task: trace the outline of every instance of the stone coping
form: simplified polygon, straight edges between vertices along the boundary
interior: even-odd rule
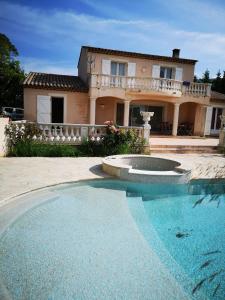
[[[190,175],[191,171],[180,167],[181,163],[175,160],[168,159],[156,157],[148,155],[115,155],[103,158],[102,165],[103,171],[110,175],[115,176],[121,179],[126,180],[147,183],[181,183],[179,184],[187,183],[190,179]]]

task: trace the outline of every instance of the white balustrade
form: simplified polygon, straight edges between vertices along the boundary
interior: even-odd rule
[[[195,96],[199,96],[203,97],[208,96],[209,98],[211,91],[211,85],[202,83],[187,83],[184,86],[182,81],[178,81],[171,79],[158,78],[144,77],[138,77],[118,76],[112,75],[92,74],[91,77],[91,84],[90,82],[91,87],[102,88],[118,88],[136,90],[145,90],[161,92],[169,94],[175,94],[181,96],[182,94],[188,96],[188,95]]]
[[[105,126],[99,125],[95,125],[95,126],[87,124],[60,124],[56,123],[42,124],[39,123],[38,125],[41,130],[42,134],[36,139],[42,139],[47,142],[52,142],[72,144],[80,144],[83,140],[87,139],[85,140],[91,139],[96,141],[101,139],[105,132]]]
[[[205,96],[209,97],[211,93],[211,84],[198,83],[194,83],[194,82],[186,86],[183,86],[182,91],[184,95],[200,96],[207,97]]]
[[[84,140],[100,141],[106,133],[106,126],[104,125],[77,124],[72,124],[50,123],[46,124],[42,123],[37,124],[40,129],[41,133],[38,135],[34,135],[32,138],[37,141],[42,141],[48,143],[53,143],[70,144],[79,145]],[[133,127],[119,126],[120,129],[127,131],[131,129],[135,130],[140,138],[143,136],[143,127]],[[19,128],[23,126],[23,123],[17,123]]]

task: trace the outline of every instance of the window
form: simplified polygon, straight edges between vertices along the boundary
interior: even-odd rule
[[[222,108],[215,107],[213,108],[212,117],[211,124],[211,128],[212,132],[214,130],[219,130],[221,125],[221,121],[220,116],[221,116],[223,111]]]
[[[111,62],[111,75],[120,76],[125,76],[126,63],[125,65],[125,63]]]
[[[173,75],[173,68],[169,67],[162,67],[161,65],[160,70],[160,78],[172,79]]]
[[[110,81],[111,86],[114,87],[123,87],[124,82],[124,78],[120,78],[124,76],[125,76],[126,64],[124,63],[115,62],[111,62],[111,75],[113,76]]]

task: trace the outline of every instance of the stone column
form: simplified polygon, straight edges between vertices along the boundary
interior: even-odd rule
[[[208,84],[206,88],[206,96],[210,97],[211,95],[211,85],[213,84]]]
[[[151,125],[149,123],[152,116],[154,116],[154,112],[147,112],[141,111],[140,113],[143,119],[144,123],[143,128],[144,126],[144,134],[143,136],[145,140],[145,146],[149,146],[150,144],[150,135]]]
[[[173,136],[177,136],[178,123],[179,117],[179,108],[180,104],[179,103],[175,103],[174,106],[173,122],[172,134]]]
[[[123,126],[129,126],[129,117],[130,101],[128,100],[124,100],[124,115]]]
[[[90,119],[90,124],[95,125],[96,108],[96,98],[90,98],[90,114],[89,121]]]

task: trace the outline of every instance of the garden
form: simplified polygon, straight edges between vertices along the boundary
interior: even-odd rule
[[[105,121],[106,133],[96,140],[89,137],[83,138],[80,145],[65,144],[58,142],[59,143],[54,142],[50,143],[43,138],[42,137],[42,132],[35,123],[25,123],[20,126],[17,123],[11,122],[6,127],[5,133],[7,141],[7,156],[24,157],[65,157],[94,156],[98,156],[102,157],[110,155],[123,154],[138,154],[143,153],[145,143],[144,138],[140,137],[133,129],[126,130],[118,127],[111,121]],[[38,139],[34,139],[34,137],[38,137]]]

